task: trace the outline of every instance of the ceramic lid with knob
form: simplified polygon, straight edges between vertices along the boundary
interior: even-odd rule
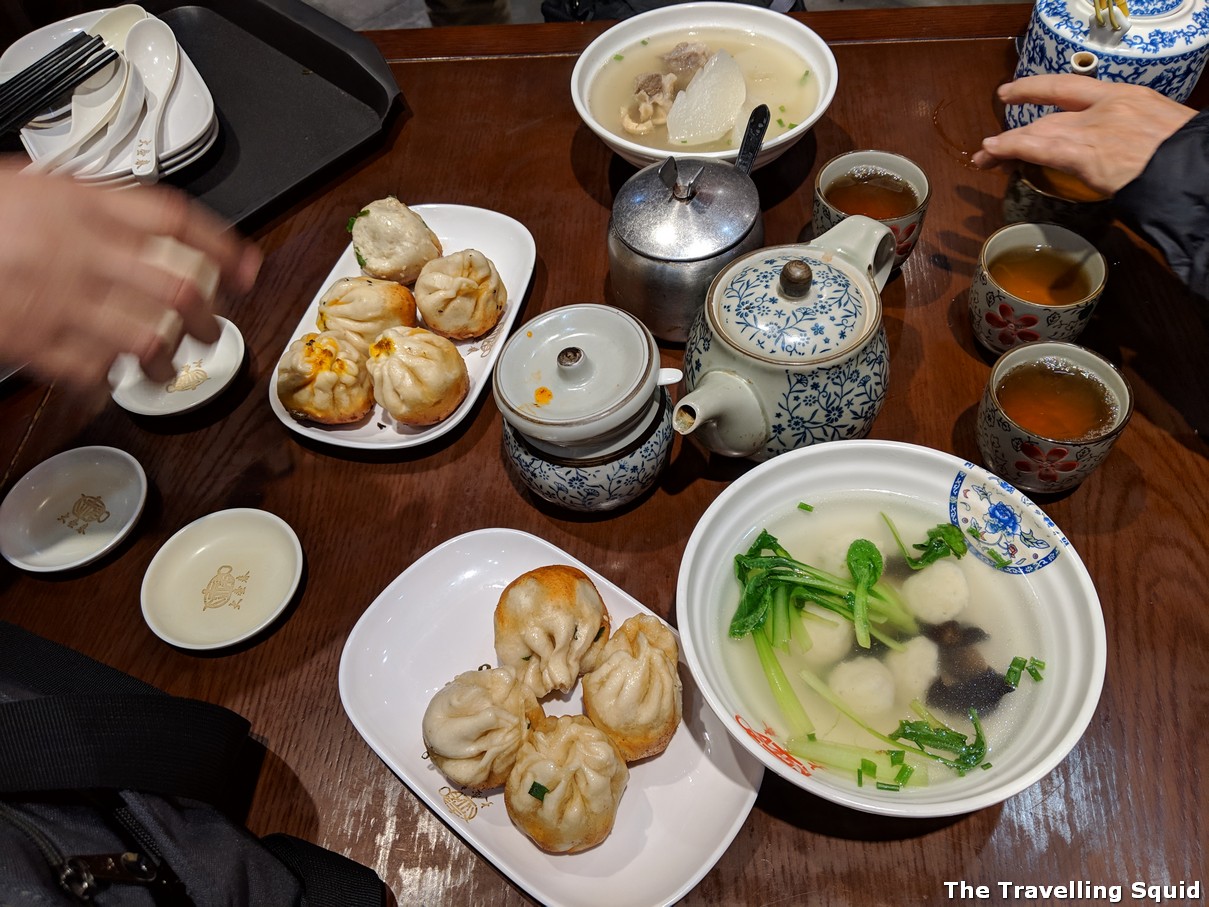
[[[630,249],[647,258],[665,261],[694,261],[718,255],[741,241],[760,217],[760,202],[755,184],[745,172],[727,163],[701,159],[669,157],[665,162],[648,166],[629,179],[621,188],[614,202],[610,229]]]
[[[659,353],[654,337],[638,319],[623,310],[604,305],[587,303],[564,306],[535,317],[509,338],[501,352],[493,374],[494,399],[504,418],[522,435],[569,447],[585,445],[624,431],[645,414],[660,380]]]
[[[715,334],[743,354],[791,368],[842,357],[862,348],[881,323],[881,304],[877,289],[869,277],[841,256],[815,246],[791,245],[761,249],[734,262],[717,275],[708,297],[706,313]]]

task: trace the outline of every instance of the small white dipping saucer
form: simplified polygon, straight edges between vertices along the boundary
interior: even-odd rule
[[[217,395],[228,386],[237,374],[243,359],[245,346],[243,336],[235,325],[221,316],[216,316],[222,328],[220,338],[212,344],[203,344],[187,334],[183,339],[173,359],[176,375],[170,382],[152,382],[144,374],[136,358],[129,355],[118,356],[110,370],[109,377],[112,398],[123,408],[136,414],[156,416],[178,414],[197,408]]]
[[[141,588],[142,615],[154,633],[169,644],[188,649],[217,649],[244,641],[267,627],[286,608],[300,581],[304,557],[300,543],[293,529],[277,515],[259,509],[230,509],[205,515],[176,532],[155,555],[146,571]]]
[[[90,563],[113,549],[128,535],[140,515],[146,499],[147,483],[145,472],[136,459],[124,451],[104,446],[89,446],[68,450],[39,463],[16,483],[0,505],[0,553],[15,566],[35,573],[68,570]]]

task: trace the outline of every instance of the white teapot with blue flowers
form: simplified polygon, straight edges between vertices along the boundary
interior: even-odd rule
[[[1104,80],[1124,82],[1149,87],[1181,103],[1188,99],[1209,57],[1209,7],[1204,0],[1037,0],[1021,47],[1015,77],[1072,71],[1072,59],[1079,54],[1093,54],[1098,61],[1096,77]],[[1038,105],[1011,105],[1004,113],[1008,128],[1021,126],[1052,110]]]
[[[867,436],[884,401],[889,375],[889,352],[879,295],[893,267],[896,246],[891,230],[874,219],[858,215],[847,218],[810,243],[758,249],[730,263],[716,276],[690,328],[685,350],[684,369],[686,394],[679,399],[673,411],[673,426],[678,433],[694,436],[711,453],[762,460],[813,443]]]

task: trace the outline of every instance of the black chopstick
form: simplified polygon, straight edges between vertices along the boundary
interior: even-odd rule
[[[26,103],[0,122],[0,136],[18,130],[27,123],[51,102],[65,92],[75,87],[118,58],[118,52],[108,47],[104,52],[97,55],[78,68],[62,75],[58,81],[48,86],[42,91],[33,93]]]
[[[103,38],[91,37],[77,44],[50,65],[44,66],[0,99],[0,120],[5,120],[17,110],[25,107],[30,98],[43,95],[48,87],[61,81],[64,76],[76,70],[90,60],[104,45]]]
[[[45,80],[47,73],[52,73],[69,57],[73,58],[84,45],[97,45],[103,40],[98,36],[90,36],[87,32],[81,31],[76,33],[66,41],[34,62],[25,67],[0,85],[0,110],[9,105],[12,99],[32,84]]]

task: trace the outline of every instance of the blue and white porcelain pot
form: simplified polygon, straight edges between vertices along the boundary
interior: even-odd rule
[[[671,425],[671,400],[664,386],[680,381],[680,370],[660,368],[659,350],[652,334],[638,318],[618,308],[593,303],[563,306],[534,318],[511,336],[502,349],[493,374],[494,399],[504,419],[503,446],[505,457],[524,486],[546,501],[583,512],[609,511],[636,500],[653,486],[669,457],[674,435]]]
[[[874,219],[858,215],[847,218],[810,243],[761,249],[731,263],[713,281],[705,305],[692,323],[685,353],[685,385],[688,392],[674,407],[673,428],[682,434],[693,434],[708,450],[724,455],[762,460],[809,444],[866,436],[884,401],[889,373],[889,354],[879,295],[895,261],[895,242],[891,230]]]
[[[1192,92],[1209,56],[1209,8],[1204,0],[1129,0],[1127,15],[1111,2],[1097,14],[1095,0],[1036,0],[1014,77],[1072,71],[1072,57],[1081,52],[1091,52],[1098,59],[1096,78],[1148,86],[1182,103]],[[1023,125],[1054,109],[1035,105],[1011,105],[1004,113],[1008,128]]]

